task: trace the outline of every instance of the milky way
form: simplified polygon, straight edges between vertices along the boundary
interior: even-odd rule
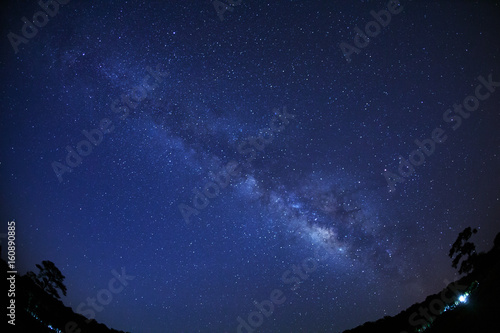
[[[365,1],[244,1],[221,14],[216,1],[71,1],[59,7],[58,12],[26,43],[19,44],[17,54],[7,36],[10,32],[22,36],[23,16],[30,20],[41,7],[35,2],[10,2],[2,12],[3,44],[1,50],[3,108],[1,118],[2,226],[15,217],[17,228],[19,273],[30,271],[43,260],[52,260],[65,276],[69,294],[62,301],[73,309],[107,285],[114,271],[124,270],[135,277],[95,318],[115,329],[133,332],[231,332],[256,309],[255,303],[268,299],[278,288],[286,299],[260,325],[258,332],[325,332],[340,331],[399,312],[457,278],[447,254],[458,233],[469,225],[479,228],[475,239],[479,251],[491,248],[491,236],[499,232],[499,87],[491,86],[490,95],[456,132],[443,116],[451,106],[473,93],[480,75],[500,82],[500,37],[499,4],[489,1],[420,2],[403,0],[385,27],[347,61],[341,43],[355,45],[358,33],[390,4]],[[410,175],[391,190],[383,171],[397,172],[402,155],[405,159],[439,126],[448,138]],[[319,252],[325,255],[305,278],[295,271]]]

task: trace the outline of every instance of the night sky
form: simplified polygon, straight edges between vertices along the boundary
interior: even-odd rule
[[[23,37],[23,17],[33,22],[33,15],[43,9],[34,1],[9,1],[2,6],[1,85],[1,231],[5,234],[8,220],[16,219],[17,265],[22,275],[44,260],[52,260],[65,276],[68,292],[63,304],[94,316],[109,327],[132,332],[236,332],[240,316],[245,322],[260,302],[275,298],[274,312],[262,318],[255,332],[335,332],[398,313],[459,277],[447,254],[458,233],[469,225],[479,229],[472,239],[480,251],[489,250],[500,227],[500,61],[500,5],[494,1],[401,1],[400,5],[377,1],[234,1],[224,13],[218,12],[211,1],[70,1],[38,17],[40,27],[24,29],[30,38]],[[87,298],[102,296],[114,275],[126,273],[126,286],[96,312],[86,303]],[[382,10],[394,12],[369,25],[369,41],[357,35]]]

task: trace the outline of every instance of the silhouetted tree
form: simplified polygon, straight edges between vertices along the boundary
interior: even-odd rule
[[[449,257],[452,258],[452,267],[457,268],[460,261],[463,258],[462,262],[459,269],[459,274],[468,273],[474,269],[477,256],[475,244],[468,241],[473,234],[477,233],[477,229],[471,229],[471,227],[467,227],[460,233],[455,242],[452,246],[449,253]]]
[[[42,261],[43,267],[37,264],[36,266],[39,270],[38,276],[31,271],[27,272],[27,276],[31,278],[38,286],[49,294],[59,299],[60,297],[57,291],[59,288],[66,297],[67,287],[62,283],[65,277],[52,261]]]
[[[500,248],[500,233],[498,233],[495,238],[494,241],[494,248]]]

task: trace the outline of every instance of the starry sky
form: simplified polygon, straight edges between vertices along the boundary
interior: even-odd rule
[[[494,235],[500,231],[500,128],[499,4],[494,1],[401,1],[399,5],[378,1],[230,1],[233,5],[208,1],[63,1],[37,17],[39,28],[22,27],[42,8],[36,1],[9,1],[2,5],[1,87],[1,229],[4,234],[9,220],[16,219],[17,267],[23,275],[43,260],[52,260],[65,276],[68,293],[62,300],[69,307],[91,310],[85,301],[107,288],[116,271],[132,276],[125,287],[95,314],[96,320],[114,328],[134,332],[235,332],[243,320],[277,289],[283,302],[275,305],[273,314],[263,317],[257,332],[337,332],[396,313],[436,292],[458,277],[447,254],[458,233],[469,225],[480,229],[473,239],[479,250],[490,250]],[[397,13],[379,17],[384,26],[371,23],[368,42],[359,35],[376,14],[389,9]],[[414,141],[428,142],[422,149]]]

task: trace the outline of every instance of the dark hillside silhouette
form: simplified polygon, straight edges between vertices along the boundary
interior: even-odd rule
[[[460,233],[449,254],[454,268],[458,268],[458,263],[463,259],[458,272],[469,274],[450,284],[439,293],[427,297],[423,302],[415,304],[393,317],[387,316],[374,322],[368,322],[353,329],[344,331],[344,333],[371,333],[375,332],[394,333],[411,333],[415,332],[442,333],[458,333],[462,332],[495,333],[500,332],[500,306],[498,298],[500,297],[500,233],[495,236],[493,249],[486,253],[476,253],[474,244],[469,242],[469,238],[475,233],[475,229],[467,228]]]
[[[54,264],[49,261],[43,261],[42,266],[36,265],[41,270],[37,276],[32,271],[23,276],[16,275],[16,309],[15,332],[52,333],[56,331],[49,328],[49,326],[64,333],[124,333],[126,332],[109,329],[105,324],[100,324],[93,320],[86,323],[88,319],[80,314],[74,313],[70,307],[66,307],[59,298],[56,288],[61,290],[66,296],[66,288],[62,283],[64,277]],[[7,264],[2,258],[0,261],[1,269],[5,272],[10,271]],[[3,278],[4,290],[8,290],[8,280]],[[66,330],[66,325],[70,322],[75,322],[72,330],[70,325]]]

